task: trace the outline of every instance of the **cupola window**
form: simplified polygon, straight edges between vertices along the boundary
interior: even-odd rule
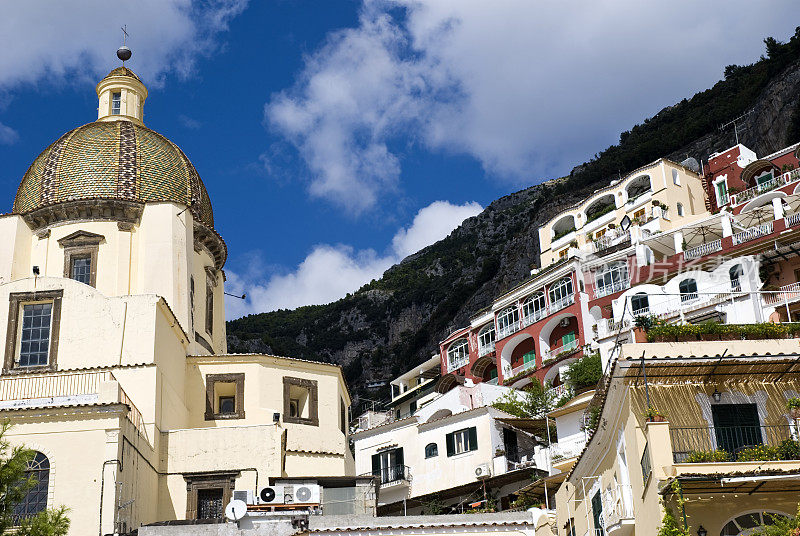
[[[80,257],[73,257],[71,260],[71,278],[85,284],[91,284],[91,256],[82,256]]]
[[[121,104],[122,100],[121,96],[121,92],[113,92],[111,102],[111,115],[121,115]]]

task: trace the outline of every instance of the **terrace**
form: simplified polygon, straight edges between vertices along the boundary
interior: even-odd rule
[[[760,195],[787,185],[800,181],[800,169],[795,169],[781,174],[759,183],[752,187],[729,196],[730,207],[737,207],[757,198]]]

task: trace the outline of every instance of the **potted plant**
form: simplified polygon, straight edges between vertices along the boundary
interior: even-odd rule
[[[645,417],[648,422],[666,422],[666,416],[658,410],[650,406],[645,412]]]
[[[787,402],[787,409],[794,420],[800,419],[800,398],[796,397],[792,397]]]

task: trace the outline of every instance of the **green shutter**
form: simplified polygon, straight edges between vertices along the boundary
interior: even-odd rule
[[[498,372],[496,368],[490,370],[490,375],[489,373],[490,379],[494,379],[498,378]]]
[[[478,449],[477,440],[477,431],[476,427],[472,427],[468,429],[469,451],[473,451]]]
[[[575,332],[571,332],[561,337],[563,338],[562,339],[562,346],[564,346],[574,341],[576,337]]]
[[[380,454],[374,454],[372,457],[372,474],[375,475],[380,475],[381,473],[381,469]]]
[[[535,361],[535,357],[536,357],[535,351],[531,351],[526,353],[523,355],[523,363],[527,364],[528,363],[532,361]]]
[[[454,433],[448,433],[450,434],[446,434],[446,444],[447,456],[449,457],[453,456],[455,451],[454,442]]]

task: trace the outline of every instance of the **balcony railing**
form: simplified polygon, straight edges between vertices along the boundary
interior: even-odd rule
[[[624,320],[620,322],[616,321],[612,318],[606,319],[602,319],[598,325],[598,338],[604,338],[616,334],[621,331],[628,330],[633,326],[631,318],[626,315]],[[633,311],[631,316],[635,317],[644,314],[645,316],[648,312],[648,308],[637,311]]]
[[[615,281],[610,284],[605,285],[596,287],[596,294],[595,292],[597,298],[603,297],[611,294],[615,292],[626,290],[630,286],[630,282],[627,278]]]
[[[764,304],[769,306],[785,304],[791,303],[800,299],[800,283],[793,283],[780,287],[779,291],[761,291],[760,293]]]
[[[562,298],[549,304],[548,309],[549,314],[553,314],[571,305],[575,302],[575,297],[574,293]]]
[[[557,463],[564,460],[576,457],[581,453],[585,445],[585,438],[581,438],[575,440],[556,443],[550,445],[549,449],[552,462]]]
[[[468,364],[469,362],[469,356],[467,355],[452,361],[448,360],[448,368],[447,366],[448,373],[458,369]]]
[[[523,328],[528,326],[546,317],[547,313],[546,308],[536,309],[530,314],[523,317],[522,322],[522,326]]]
[[[800,212],[795,212],[785,218],[786,226],[789,227],[795,226],[799,224],[800,224]]]
[[[543,361],[550,359],[553,359],[559,356],[560,354],[570,352],[578,348],[578,340],[576,339],[558,347],[554,348],[547,351],[542,354]]]
[[[705,453],[718,450],[725,451],[731,461],[735,461],[742,449],[764,445],[775,447],[785,440],[792,438],[792,426],[788,424],[778,425],[716,427],[712,426],[700,427],[670,427],[670,434],[674,463],[685,463],[693,453]]]
[[[495,350],[495,344],[493,340],[492,342],[483,345],[479,345],[478,352],[478,356],[481,357],[487,355],[491,353]]]
[[[393,466],[383,467],[379,470],[374,472],[373,476],[379,477],[381,486],[389,486],[409,482],[411,478],[409,467],[404,465],[395,465]]]
[[[9,376],[0,378],[0,408],[18,408],[42,405],[72,405],[98,402],[101,382],[115,379],[110,371],[95,371],[93,372],[59,373],[36,374]]]
[[[599,254],[610,248],[620,244],[629,243],[631,238],[630,235],[630,230],[622,232],[614,233],[607,233],[591,242],[590,247],[590,252]]]
[[[800,181],[800,169],[796,169],[784,173],[772,179],[745,190],[737,193],[730,196],[730,205],[734,207],[745,203],[764,193],[794,182]]]
[[[607,528],[627,519],[633,519],[634,516],[632,504],[632,493],[630,485],[619,485],[603,491],[602,500],[603,524]]]
[[[516,367],[511,370],[509,377],[510,378],[514,377],[528,370],[535,370],[536,366],[536,360],[532,360],[528,362]]]
[[[486,381],[487,384],[492,385],[498,385],[499,381],[499,378],[496,377]]]
[[[722,250],[721,238],[714,241],[702,244],[688,249],[684,251],[684,259],[689,260],[699,258],[712,253],[717,252]]]
[[[773,231],[773,222],[768,222],[766,223],[752,227],[748,229],[732,235],[733,245],[741,244],[771,234]]]

